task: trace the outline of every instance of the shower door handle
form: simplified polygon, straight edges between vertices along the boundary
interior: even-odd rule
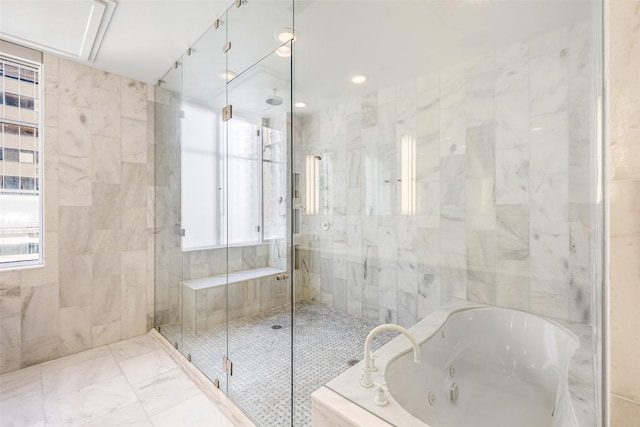
[[[276,280],[280,281],[283,280],[287,280],[289,278],[289,274],[288,273],[284,273],[276,276]]]

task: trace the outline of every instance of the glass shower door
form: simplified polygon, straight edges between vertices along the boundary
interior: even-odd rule
[[[228,258],[228,351],[227,377],[229,397],[261,426],[292,425],[292,338],[293,308],[292,304],[290,159],[291,147],[291,46],[279,40],[278,36],[283,28],[290,28],[292,20],[291,1],[248,2],[228,10],[225,22],[230,49],[226,52],[228,74],[234,76],[227,86],[227,94],[225,154],[226,163],[225,178],[225,217]]]

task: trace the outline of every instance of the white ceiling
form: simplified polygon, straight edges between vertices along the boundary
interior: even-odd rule
[[[295,0],[295,24],[300,36],[295,45],[296,99],[309,103],[308,111],[361,94],[376,87],[385,87],[410,77],[470,58],[561,25],[588,18],[591,6],[589,0],[492,0],[340,0]],[[163,79],[185,82],[184,91],[194,98],[211,99],[224,94],[224,81],[215,76],[227,67],[236,72],[241,72],[279,46],[273,34],[283,27],[292,26],[291,0],[250,0],[239,9],[231,5],[232,1],[192,0],[117,0],[116,7],[92,66],[149,83],[156,83],[176,61],[182,60],[182,67]],[[290,73],[288,62],[272,54],[269,60],[237,78],[253,88],[242,90],[262,99],[271,94],[271,86],[281,88],[280,95],[286,95],[286,86]],[[0,30],[12,19],[16,4],[28,5],[77,4],[93,0],[0,0]],[[42,38],[57,36],[49,26],[33,26],[33,33]],[[370,80],[362,86],[353,85],[349,78],[356,73],[366,73]],[[210,31],[198,40],[212,24],[217,16],[226,22],[220,29]],[[227,37],[233,42],[227,59],[221,51]],[[191,47],[196,49],[191,56],[180,57]],[[263,72],[271,78],[256,78]],[[182,80],[175,73],[185,73]],[[56,15],[54,21],[64,18]]]

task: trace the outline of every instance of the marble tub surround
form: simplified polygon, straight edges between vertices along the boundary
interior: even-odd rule
[[[99,426],[128,425],[151,426],[210,426],[213,419],[219,426],[252,425],[231,422],[183,371],[158,343],[147,334],[134,338],[83,352],[9,373],[0,376],[0,426],[25,425],[68,425]]]
[[[386,393],[389,404],[383,408],[374,404],[375,388],[363,388],[359,382],[363,365],[362,361],[331,381],[312,396],[314,408],[314,427],[317,419],[320,427],[334,425],[354,426],[367,425],[356,419],[348,420],[347,414],[353,410],[357,413],[363,408],[391,425],[428,426],[403,409],[399,405],[390,394]],[[594,384],[588,371],[593,369],[592,350],[589,327],[576,322],[562,322],[561,325],[576,333],[580,340],[580,347],[572,358],[569,370],[569,392],[579,426],[596,426]],[[461,300],[453,300],[445,306],[426,317],[409,329],[420,344],[433,336],[452,313],[465,309],[487,307],[484,305]],[[373,373],[374,382],[384,382],[385,368],[397,355],[411,351],[411,345],[406,338],[399,336],[375,352],[377,371]],[[323,390],[328,389],[338,394],[340,398]],[[429,357],[426,353],[420,357]],[[331,407],[340,409],[331,411]]]
[[[302,293],[314,300],[364,318],[410,326],[453,298],[519,309],[564,320],[590,323],[592,285],[589,273],[591,228],[589,183],[591,178],[589,104],[589,25],[578,23],[509,45],[461,63],[368,94],[317,113],[300,118],[301,154],[327,149],[320,162],[319,215],[302,217]],[[402,140],[406,135],[415,139],[415,211],[402,216]],[[304,156],[298,156],[296,166],[304,180]],[[325,221],[331,225],[328,231],[320,227]]]
[[[44,267],[0,272],[0,374],[145,333],[153,324],[153,209],[153,200],[147,197],[154,180],[153,155],[153,91],[151,86],[45,53],[43,62],[44,108],[43,142],[45,262]]]
[[[637,308],[640,304],[640,221],[640,207],[638,203],[640,196],[640,84],[637,77],[640,64],[640,46],[637,41],[640,37],[640,1],[625,1],[613,0],[608,3],[609,17],[609,101],[609,147],[610,257],[609,267],[610,271],[610,321],[609,325],[611,394],[611,404],[610,413],[612,426],[640,426],[640,372],[637,360],[640,353],[640,319]]]

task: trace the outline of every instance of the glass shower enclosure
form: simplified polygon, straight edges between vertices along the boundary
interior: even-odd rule
[[[523,311],[558,322],[580,337],[581,347],[571,364],[570,389],[581,426],[603,426],[602,316],[603,226],[601,118],[602,72],[602,3],[598,1],[380,1],[236,0],[212,19],[212,24],[159,81],[155,90],[155,324],[159,332],[257,423],[266,426],[311,426],[311,393],[361,361],[365,336],[376,325],[393,322],[408,328],[438,310],[462,301]],[[396,336],[391,332],[378,335],[372,344],[375,351]]]
[[[291,1],[264,1],[249,5],[239,1],[231,4],[193,46],[174,65],[156,86],[156,272],[156,325],[160,332],[215,384],[258,422],[270,424],[263,416],[267,412],[277,414],[277,423],[291,424],[292,338],[292,181],[291,177],[292,27]],[[263,329],[253,327],[261,316],[268,316],[271,322],[266,337]],[[256,392],[271,396],[267,401],[253,399]]]

